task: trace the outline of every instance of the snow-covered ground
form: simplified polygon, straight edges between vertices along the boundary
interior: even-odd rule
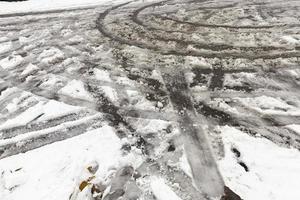
[[[278,0],[266,1],[256,0],[249,2],[238,0],[201,1],[173,0],[161,4],[146,0],[140,0],[110,8],[114,5],[127,0],[30,0],[22,2],[0,2],[0,14],[6,14],[47,11],[36,14],[0,16],[0,200],[42,199],[51,200],[114,200],[118,199],[159,200],[208,200],[205,192],[212,191],[216,200],[220,200],[225,185],[232,194],[246,200],[296,200],[300,199],[299,185],[300,175],[300,99],[299,40],[299,2],[287,0],[284,5]],[[204,176],[211,173],[210,169],[216,169],[213,176]]]
[[[225,126],[220,128],[225,147],[225,158],[219,161],[219,166],[227,185],[241,196],[242,199],[249,200],[257,199],[270,200],[277,200],[288,199],[295,200],[300,198],[300,192],[298,189],[300,186],[299,178],[300,180],[300,154],[298,149],[289,149],[280,147],[264,138],[254,138],[232,127]]]
[[[3,14],[21,13],[32,12],[50,11],[53,10],[67,9],[87,7],[101,5],[102,4],[110,5],[121,2],[126,0],[27,0],[29,1],[12,2],[8,2],[0,1],[0,15]]]
[[[0,200],[19,200],[23,199],[42,200],[69,199],[70,196],[75,195],[74,199],[81,200],[87,199],[84,189],[81,192],[78,188],[82,182],[89,180],[86,190],[93,184],[102,184],[108,186],[113,173],[119,168],[129,165],[137,167],[139,163],[138,157],[130,155],[122,156],[121,148],[122,144],[121,140],[116,136],[113,128],[108,126],[103,127],[85,133],[79,136],[59,142],[28,152],[24,154],[20,154],[0,160],[0,169],[1,173],[0,186]]]

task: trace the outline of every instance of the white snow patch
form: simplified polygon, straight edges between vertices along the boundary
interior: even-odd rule
[[[101,90],[104,92],[105,96],[109,98],[110,100],[111,101],[117,103],[118,101],[118,95],[116,91],[116,90],[109,86],[100,86]]]
[[[63,86],[66,81],[67,81],[66,78],[56,75],[52,74],[46,74],[46,75],[43,79],[43,83],[38,87],[42,88],[47,89],[54,87],[59,87]]]
[[[29,74],[34,71],[39,69],[37,66],[30,63],[29,65],[28,63],[28,65],[21,74],[23,76],[25,76]]]
[[[35,105],[29,108],[22,113],[18,115],[14,118],[6,121],[1,125],[0,126],[0,130],[1,130],[14,127],[26,125],[27,124],[43,113],[42,106],[43,108],[43,102],[40,102]],[[11,107],[10,109],[12,109]]]
[[[23,61],[24,60],[22,56],[18,55],[11,55],[13,56],[9,56],[5,58],[0,61],[0,67],[5,68],[3,69],[8,69],[13,68],[21,64]]]
[[[48,200],[69,199],[70,194],[79,186],[79,182],[82,175],[91,162],[97,162],[99,166],[96,176],[104,179],[108,173],[110,169],[118,167],[123,162],[120,149],[121,145],[120,139],[116,136],[112,128],[108,126],[103,127],[69,139],[51,144],[25,153],[5,158],[0,161],[0,200],[21,200],[25,198],[33,200]]]
[[[300,136],[300,125],[298,124],[289,124],[291,125],[286,125],[287,128],[299,134]]]
[[[135,107],[139,109],[150,110],[155,110],[155,106],[153,104],[140,94],[140,92],[133,90],[126,90],[127,93],[129,98],[130,103],[134,105]]]
[[[0,54],[8,52],[12,47],[12,43],[10,40],[9,42],[1,43],[0,46]]]
[[[52,47],[50,49],[46,49],[39,55],[38,60],[44,63],[49,64],[54,64],[64,59],[64,53],[60,50],[56,48]]]
[[[84,38],[78,35],[76,35],[68,40],[71,42],[74,43],[80,43],[84,41]]]
[[[112,4],[113,3],[117,4],[118,3],[126,1],[124,0],[62,0],[27,0],[29,1],[15,2],[0,2],[0,14],[20,13],[27,12],[38,12],[51,10],[62,9],[74,8],[81,7],[86,7],[93,6],[101,4],[108,3]]]
[[[33,106],[29,108],[14,118],[10,119],[6,121],[2,124],[0,126],[0,130],[19,126],[23,126],[27,124],[37,118],[39,119],[36,120],[40,121],[47,120],[55,117],[59,117],[63,115],[74,113],[79,111],[83,109],[80,107],[68,105],[64,103],[59,102],[52,100],[51,100],[46,103],[44,102],[40,102]],[[29,95],[26,93],[21,96],[21,98],[14,98],[12,102],[6,106],[6,108],[9,112],[13,112],[17,110],[19,101],[26,95]],[[41,116],[40,118],[37,117]]]
[[[181,198],[177,196],[177,195],[164,181],[164,179],[157,177],[153,177],[150,184],[154,195],[157,199],[158,200],[181,200]]]
[[[300,199],[300,193],[299,189],[300,185],[300,175],[299,171],[300,167],[300,152],[295,149],[290,149],[281,147],[264,138],[254,138],[232,127],[226,126],[221,128],[225,151],[225,158],[219,161],[219,167],[225,182],[230,188],[240,195],[242,199],[247,200],[259,199],[268,200],[296,199]],[[233,146],[235,148],[241,153],[240,158],[237,158],[231,150]],[[242,166],[237,163],[238,160],[243,162],[248,166],[249,170],[247,173]]]
[[[298,108],[294,106],[288,104],[280,98],[279,97],[277,98],[263,95],[263,96],[256,97],[252,98],[241,98],[237,97],[233,99],[240,101],[243,105],[244,105],[253,109],[263,114],[270,114],[277,115],[275,114],[288,115],[296,116],[300,115],[300,108]]]
[[[64,87],[60,90],[59,89],[58,93],[69,96],[75,98],[77,98],[89,101],[93,101],[93,97],[86,91],[84,87],[84,83],[82,81],[76,80],[72,80]]]
[[[42,109],[43,113],[43,117],[42,115],[38,120],[39,121],[47,120],[51,119],[55,117],[59,117],[65,115],[78,112],[78,111],[82,110],[82,108],[77,106],[73,106],[60,102],[52,100],[50,100],[44,105]]]
[[[98,80],[103,81],[112,82],[112,81],[108,72],[107,71],[95,68],[94,67],[94,71],[93,69],[95,76],[95,78]]]
[[[193,178],[192,173],[192,171],[189,163],[185,152],[184,151],[183,149],[183,153],[181,158],[180,156],[180,163],[179,161],[180,167],[186,175],[187,175],[191,178]]]
[[[289,44],[292,45],[296,45],[300,43],[300,41],[293,37],[294,36],[286,35],[287,36],[283,36],[280,38]]]

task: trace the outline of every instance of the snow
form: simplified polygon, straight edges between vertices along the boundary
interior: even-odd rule
[[[23,61],[24,60],[22,56],[18,55],[11,55],[13,56],[9,56],[1,60],[0,61],[0,67],[5,68],[3,69],[8,69],[13,68],[21,64]]]
[[[107,72],[107,71],[95,68],[94,69],[95,78],[98,80],[110,82],[112,82],[111,78],[110,77],[109,72]]]
[[[73,106],[60,102],[52,100],[48,101],[43,107],[42,112],[43,110],[43,116],[42,116],[37,120],[40,121],[46,120],[50,119],[73,113],[75,113],[81,110],[82,110],[82,108],[77,106]]]
[[[28,65],[21,74],[23,76],[25,76],[29,74],[34,71],[39,69],[37,66],[30,63],[29,65],[28,63]]]
[[[38,104],[27,109],[27,110],[20,114],[16,117],[12,119],[10,119],[6,121],[1,125],[0,126],[0,130],[6,129],[19,126],[25,125],[27,124],[43,113],[42,109],[43,105],[43,102],[39,102]],[[8,110],[12,111],[15,110],[15,106],[14,108],[13,105],[9,104],[8,106]]]
[[[118,101],[118,95],[116,90],[109,86],[100,86],[100,89],[104,92],[105,96],[109,98],[109,100],[115,103],[119,102]]]
[[[55,74],[46,74],[44,77],[43,83],[38,87],[43,88],[51,90],[51,88],[56,87],[56,86],[60,87],[64,86],[64,83],[67,82],[67,79],[61,76],[53,75]]]
[[[291,130],[300,135],[300,125],[298,124],[289,124],[291,125],[287,125],[286,127]]]
[[[155,108],[153,104],[140,94],[140,92],[135,90],[126,90],[126,92],[128,96],[130,103],[134,105],[135,107],[139,109],[150,110],[154,110]]]
[[[125,0],[71,0],[27,0],[29,1],[15,2],[0,2],[0,14],[20,13],[29,12],[36,12],[61,9],[66,9],[82,7],[88,7],[106,3],[116,3],[124,1]]]
[[[74,113],[82,109],[82,108],[65,104],[63,103],[52,100],[51,100],[46,103],[44,102],[40,102],[21,113],[14,118],[8,120],[4,122],[4,123],[0,125],[0,131],[4,129],[25,125],[27,124],[38,117],[41,116],[37,121],[46,120],[56,117],[59,117],[67,114]],[[17,109],[19,101],[23,98],[14,98],[11,103],[6,106],[6,108],[9,112],[13,112]],[[21,97],[26,97],[23,95],[28,95],[28,93],[24,93]]]
[[[1,43],[0,46],[0,54],[8,52],[12,47],[12,43],[10,40],[9,42]]]
[[[150,184],[151,184],[151,188],[155,197],[158,199],[156,200],[181,200],[173,190],[167,185],[166,184],[162,178],[157,177],[153,177]]]
[[[227,186],[228,186],[245,200],[261,199],[265,200],[300,199],[300,193],[299,189],[300,185],[300,171],[300,152],[295,149],[290,149],[281,147],[264,138],[254,138],[232,127],[226,126],[220,128],[223,139],[225,151],[225,158],[219,161],[219,167]],[[245,162],[249,170],[248,173],[238,162]],[[240,153],[240,157],[236,156],[232,151],[232,148],[236,148]]]
[[[90,116],[79,119],[80,120],[66,122],[54,127],[43,129],[38,131],[34,131],[19,135],[16,136],[12,138],[0,140],[0,146],[3,146],[16,143],[20,145],[22,145],[23,141],[35,138],[39,136],[47,135],[48,134],[52,132],[65,130],[66,129],[86,123],[90,120],[92,120],[100,116],[98,115],[92,115],[94,116]]]
[[[244,105],[253,109],[263,114],[278,115],[286,115],[299,116],[300,114],[300,108],[287,104],[285,101],[278,97],[278,98],[263,95],[258,97],[252,98],[241,98],[237,97],[233,99],[240,101],[238,102],[240,102]]]
[[[75,98],[77,98],[89,101],[93,101],[93,97],[86,91],[84,87],[84,83],[82,81],[76,80],[72,80],[64,87],[60,90],[59,91],[60,94],[62,94]]]
[[[64,59],[65,58],[64,53],[60,50],[56,48],[52,47],[49,49],[44,50],[40,55],[39,54],[38,60],[44,63],[49,64],[54,64]]]
[[[192,173],[192,171],[190,165],[188,161],[187,156],[184,150],[183,149],[183,154],[180,158],[180,163],[179,161],[180,167],[184,172],[187,175],[191,178],[193,178]]]
[[[295,39],[294,37],[289,35],[284,35],[286,36],[283,36],[280,38],[289,44],[292,45],[296,45],[300,43],[299,40]]]
[[[82,178],[88,173],[86,169],[93,163],[97,162],[99,167],[95,175],[96,176],[104,179],[110,170],[119,166],[124,162],[121,157],[121,144],[120,140],[115,134],[113,129],[108,126],[94,130],[73,138],[58,142],[30,151],[0,160],[0,200],[21,200],[25,198],[33,200],[47,200],[68,199],[72,193],[78,186]]]

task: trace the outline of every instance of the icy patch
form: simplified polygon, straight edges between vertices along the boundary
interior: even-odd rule
[[[23,61],[24,60],[22,56],[18,55],[11,55],[13,56],[9,56],[5,58],[0,61],[0,67],[5,68],[3,69],[8,69],[13,68],[21,64]]]
[[[10,40],[9,42],[1,43],[0,46],[0,54],[8,52],[12,47],[12,43]]]
[[[154,195],[157,199],[158,200],[181,200],[181,198],[177,196],[177,194],[167,185],[165,183],[163,179],[158,177],[153,177],[150,184]]]
[[[84,87],[84,83],[82,81],[76,80],[72,80],[64,87],[60,90],[59,91],[58,93],[69,96],[75,98],[77,98],[89,101],[93,101],[93,97],[86,91]]]
[[[232,127],[226,126],[221,128],[225,151],[225,158],[219,162],[219,167],[224,179],[225,183],[245,200],[261,199],[266,200],[299,199],[300,199],[300,193],[299,189],[300,185],[300,175],[299,171],[300,167],[300,152],[295,149],[291,149],[280,147],[268,140],[263,138],[254,138]],[[237,161],[243,161],[244,167]],[[249,171],[245,171],[245,167],[246,165]],[[236,151],[231,150],[235,147]]]
[[[0,160],[0,200],[22,200],[26,197],[32,200],[40,200],[69,199],[74,189],[79,187],[79,183],[83,173],[91,162],[97,162],[99,165],[96,176],[104,179],[107,176],[110,169],[116,168],[123,162],[120,149],[122,144],[119,139],[115,134],[112,128],[108,126],[103,127],[72,138],[51,144],[31,151],[6,158]]]

